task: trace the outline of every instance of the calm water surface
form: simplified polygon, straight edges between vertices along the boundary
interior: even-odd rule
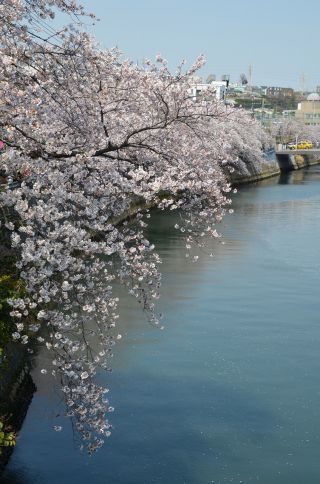
[[[235,198],[235,214],[227,218],[221,228],[225,243],[208,248],[216,255],[213,259],[203,253],[196,264],[185,259],[183,238],[172,228],[176,214],[155,214],[152,236],[163,259],[163,286],[160,307],[165,316],[165,331],[151,328],[131,299],[125,298],[118,330],[125,336],[116,348],[113,364],[114,374],[108,375],[112,404],[117,408],[111,419],[115,429],[104,448],[91,458],[81,455],[73,443],[71,432],[67,425],[62,433],[51,431],[59,405],[46,379],[34,370],[38,388],[23,426],[18,443],[2,482],[6,484],[153,484],[201,484],[236,483],[283,484],[318,484],[320,480],[320,305],[319,290],[320,268],[320,168],[317,167],[255,185],[241,188]]]

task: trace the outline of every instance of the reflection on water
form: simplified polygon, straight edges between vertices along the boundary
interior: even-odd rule
[[[226,218],[221,226],[225,244],[212,244],[195,265],[185,258],[184,243],[180,234],[173,229],[176,214],[155,213],[151,234],[162,257],[163,287],[159,310],[165,314],[165,331],[159,331],[150,326],[133,300],[125,296],[118,330],[125,336],[115,351],[113,375],[100,375],[101,380],[107,378],[116,412],[113,417],[114,433],[102,450],[92,458],[81,456],[74,446],[70,428],[58,434],[51,431],[53,413],[57,411],[58,401],[45,380],[37,382],[38,389],[28,414],[16,449],[2,482],[6,484],[59,484],[64,483],[91,484],[205,484],[210,483],[319,484],[320,361],[319,354],[320,335],[319,310],[320,168],[313,167],[240,189],[234,200],[235,214]],[[216,256],[212,259],[208,255],[212,250]]]
[[[294,184],[306,182],[306,183],[320,181],[320,172],[318,167],[310,167],[303,170],[299,170],[295,171],[281,173],[279,177],[279,184],[289,184],[293,183]]]

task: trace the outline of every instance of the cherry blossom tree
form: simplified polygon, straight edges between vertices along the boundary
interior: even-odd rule
[[[304,140],[308,140],[312,142],[316,147],[320,140],[320,125],[308,125],[297,119],[291,118],[287,118],[275,123],[272,127],[271,133],[273,137],[277,139],[281,142],[286,143],[292,142],[295,143]]]
[[[0,69],[0,136],[5,146],[1,159],[1,168],[20,183],[2,194],[1,203],[11,208],[18,216],[17,221],[7,220],[5,226],[11,232],[12,244],[18,255],[17,266],[25,285],[26,297],[9,300],[17,326],[12,338],[23,344],[36,341],[52,353],[52,366],[41,370],[43,374],[50,371],[60,385],[66,406],[66,415],[72,419],[75,429],[89,452],[94,452],[111,433],[111,425],[106,417],[113,410],[107,397],[108,389],[97,384],[95,377],[100,368],[109,371],[114,343],[121,338],[116,329],[118,299],[113,294],[114,280],[120,281],[141,304],[154,325],[160,325],[153,302],[159,297],[160,275],[158,268],[161,261],[145,234],[151,206],[181,210],[181,223],[175,227],[186,234],[186,251],[194,245],[202,245],[205,236],[219,237],[217,225],[229,209],[231,187],[226,173],[245,165],[261,171],[261,151],[268,140],[259,125],[242,111],[232,109],[207,97],[193,102],[189,93],[192,77],[204,63],[202,55],[189,70],[182,64],[171,74],[165,60],[158,54],[154,63],[148,60],[140,67],[125,59],[117,49],[103,50],[75,23],[86,13],[74,0],[5,0],[0,4],[1,46]],[[57,33],[49,23],[57,8],[70,16],[73,24]],[[144,209],[137,209],[134,221],[129,223],[124,217],[136,203],[143,203]]]
[[[277,122],[272,125],[271,132],[272,136],[281,142],[286,143],[302,139],[304,130],[304,125],[293,118],[288,118]]]

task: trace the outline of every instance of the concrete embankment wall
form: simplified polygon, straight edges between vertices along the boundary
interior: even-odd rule
[[[310,166],[320,164],[320,153],[277,153],[273,150],[269,151],[267,159],[262,160],[261,165],[257,168],[253,166],[246,168],[242,173],[236,172],[227,175],[231,183],[235,185],[245,184],[255,182],[278,175],[281,173],[297,170]]]
[[[275,176],[280,174],[280,169],[278,164],[276,160],[272,161],[262,163],[261,170],[257,171],[252,170],[251,172],[249,171],[246,173],[239,173],[235,172],[227,176],[232,184],[233,185],[238,185],[256,182],[268,178]]]

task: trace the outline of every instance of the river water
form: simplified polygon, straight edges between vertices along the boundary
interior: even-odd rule
[[[176,214],[155,213],[151,233],[162,259],[163,285],[159,306],[164,315],[165,331],[160,331],[150,326],[133,300],[126,298],[122,307],[119,328],[124,337],[116,348],[113,364],[114,372],[106,376],[116,411],[110,416],[115,429],[104,447],[92,458],[80,454],[73,442],[71,431],[66,424],[64,431],[57,433],[52,430],[59,404],[46,379],[35,371],[38,388],[28,412],[14,453],[1,482],[5,484],[184,484],[252,483],[267,484],[318,484],[320,480],[320,312],[319,290],[320,270],[320,167],[315,167],[239,189],[234,199],[235,213],[227,217],[221,227],[224,243],[209,246],[208,253],[200,253],[196,264],[186,260],[182,236],[173,229]],[[213,250],[215,258],[208,257]]]

